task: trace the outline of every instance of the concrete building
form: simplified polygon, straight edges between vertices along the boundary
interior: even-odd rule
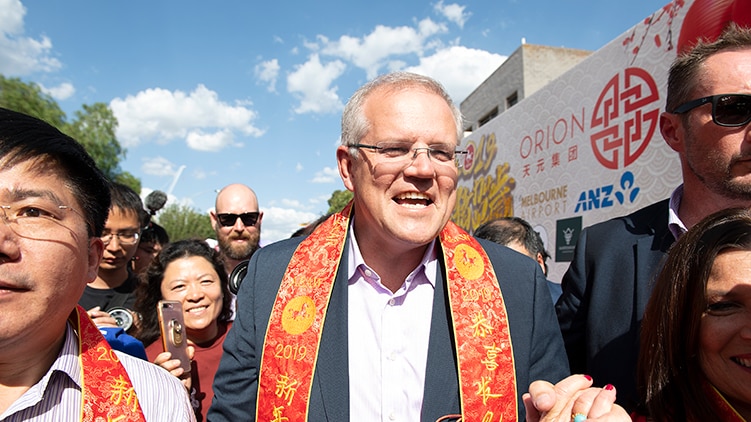
[[[528,44],[524,43],[515,51],[484,81],[461,103],[460,107],[465,119],[465,132],[470,132],[475,130],[526,97],[530,95],[577,64],[590,55],[590,51]]]

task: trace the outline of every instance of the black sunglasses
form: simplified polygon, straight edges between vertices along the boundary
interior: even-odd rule
[[[229,213],[225,213],[217,214],[217,218],[221,225],[227,227],[234,226],[239,217],[245,226],[253,226],[256,224],[259,217],[259,212],[248,212],[246,213],[239,214]]]
[[[672,113],[677,114],[681,114],[708,103],[712,103],[712,118],[714,123],[720,126],[729,127],[738,127],[743,126],[751,122],[751,95],[743,94],[721,94],[701,98],[684,103],[673,110]]]

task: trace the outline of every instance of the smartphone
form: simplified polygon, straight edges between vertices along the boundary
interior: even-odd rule
[[[183,312],[181,302],[162,300],[158,302],[157,309],[161,332],[163,346],[163,350],[171,353],[171,359],[179,359],[181,363],[180,367],[188,374],[191,370],[191,363],[187,353],[187,335],[184,323]]]

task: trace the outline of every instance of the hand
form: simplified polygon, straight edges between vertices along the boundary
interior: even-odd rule
[[[106,312],[101,311],[101,307],[97,306],[87,311],[88,315],[93,321],[97,327],[108,327],[117,328],[118,326],[116,320]]]
[[[182,367],[179,359],[171,359],[171,352],[163,352],[156,356],[153,363],[160,366],[174,376],[180,379],[185,388],[190,392],[192,384],[192,380],[190,373],[186,373]],[[195,349],[191,344],[186,349],[188,357],[192,360],[194,356]]]
[[[555,385],[545,381],[535,381],[530,385],[529,392],[523,395],[523,400],[527,414],[527,422],[570,422],[574,420],[574,415],[580,414],[585,417],[587,421],[599,421],[628,422],[632,420],[623,408],[615,404],[616,390],[611,384],[603,388],[592,388],[592,377],[580,375],[572,375]]]

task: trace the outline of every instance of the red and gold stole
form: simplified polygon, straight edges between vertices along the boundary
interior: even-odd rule
[[[120,363],[118,358],[96,326],[82,307],[78,306],[69,318],[79,338],[79,364],[81,369],[82,389],[82,403],[81,422],[105,421],[146,421],[143,414],[131,382],[125,369]]]
[[[714,407],[717,413],[717,420],[725,422],[745,422],[745,420],[732,406],[716,388],[707,382],[704,383],[704,388]]]
[[[347,236],[352,203],[324,222],[298,246],[285,272],[271,314],[263,346],[256,411],[256,421],[307,421],[308,406],[314,371],[328,304]],[[458,360],[461,404],[464,422],[484,422],[517,420],[517,396],[513,355],[506,310],[497,279],[488,257],[477,241],[450,221],[441,232],[440,239],[445,264],[447,287]]]

